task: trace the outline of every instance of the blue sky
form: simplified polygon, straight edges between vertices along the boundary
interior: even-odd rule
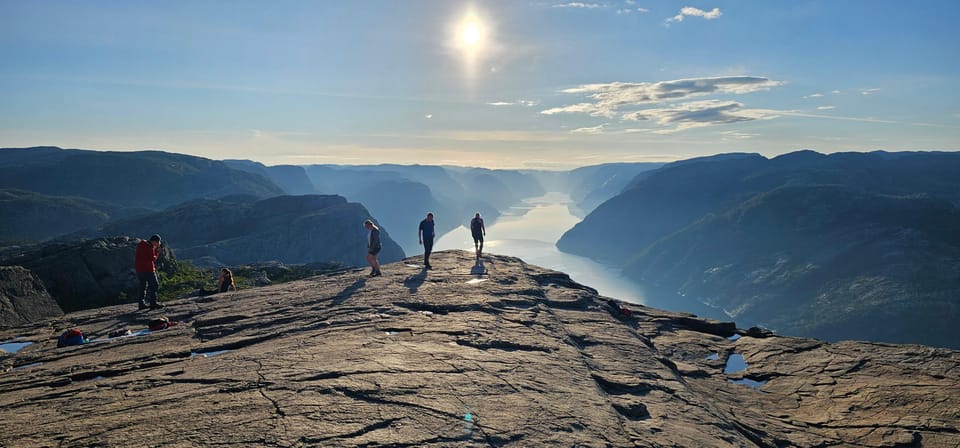
[[[565,168],[614,161],[666,161],[725,152],[755,152],[771,156],[805,148],[823,152],[883,150],[960,150],[960,25],[960,1],[521,1],[458,2],[454,1],[0,1],[0,147],[45,145],[108,150],[160,149],[220,159],[241,158],[272,164],[347,163],[449,164],[497,167]]]

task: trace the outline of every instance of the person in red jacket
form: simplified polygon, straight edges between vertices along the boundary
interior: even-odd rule
[[[158,295],[159,283],[154,262],[158,259],[161,239],[159,235],[152,235],[149,240],[141,240],[136,247],[135,260],[135,268],[140,283],[139,292],[139,309],[144,309],[148,307],[147,299],[149,299],[149,309],[156,309],[163,308],[163,305],[158,302]]]

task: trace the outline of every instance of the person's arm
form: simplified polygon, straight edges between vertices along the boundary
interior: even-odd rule
[[[423,227],[423,223],[422,221],[419,225],[418,230],[418,241],[421,246],[423,243],[422,239]]]
[[[483,235],[485,236],[485,227],[484,222],[481,218],[480,223]]]

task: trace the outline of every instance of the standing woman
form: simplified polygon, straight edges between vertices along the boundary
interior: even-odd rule
[[[364,222],[364,227],[370,231],[368,238],[367,253],[366,258],[372,269],[368,277],[382,276],[378,259],[377,261],[377,256],[381,249],[380,232],[379,228],[369,219]]]

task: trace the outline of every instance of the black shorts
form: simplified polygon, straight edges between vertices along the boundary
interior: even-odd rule
[[[378,255],[381,250],[380,246],[376,248],[372,248],[368,249],[368,254],[376,256],[377,255]]]
[[[483,235],[481,234],[474,234],[472,235],[475,242],[483,242],[484,240]]]

